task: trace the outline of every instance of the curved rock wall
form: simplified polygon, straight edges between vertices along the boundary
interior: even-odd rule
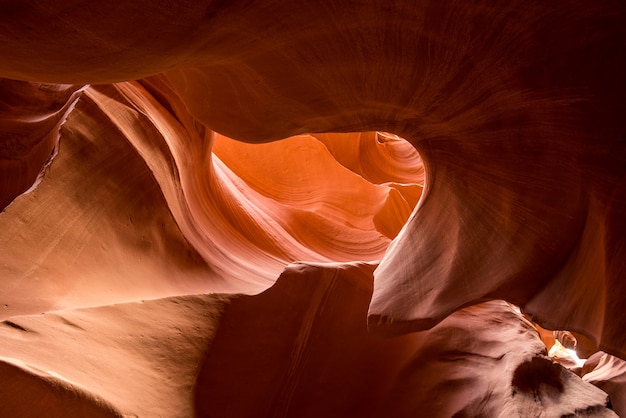
[[[626,359],[624,295],[626,267],[626,131],[622,120],[626,67],[626,6],[620,1],[514,1],[496,6],[479,1],[313,1],[151,2],[136,0],[115,5],[64,0],[0,5],[0,206],[0,311],[3,318],[149,299],[160,299],[200,293],[256,294],[270,287],[290,262],[377,262],[368,313],[359,313],[372,333],[395,337],[439,327],[463,308],[499,298],[517,305],[540,326],[584,334],[602,351]],[[487,378],[530,390],[544,362],[529,364],[525,377],[498,375]],[[22,382],[40,382],[15,361],[5,368]],[[393,409],[400,417],[412,408],[397,385],[391,400],[410,409]],[[466,413],[494,412],[479,400]],[[432,405],[428,410],[441,417],[453,412]],[[108,398],[105,411],[123,410]],[[563,373],[548,366],[545,378]],[[286,406],[276,413],[286,416],[291,409]]]

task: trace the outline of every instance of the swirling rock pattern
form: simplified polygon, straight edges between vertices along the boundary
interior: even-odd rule
[[[592,383],[606,392],[610,395],[613,408],[621,417],[626,413],[626,362],[621,359],[603,352],[597,352],[589,357],[582,371],[583,380]]]
[[[622,121],[626,66],[626,7],[621,1],[513,1],[501,6],[477,1],[300,1],[217,1],[175,2],[135,0],[118,4],[61,0],[0,4],[0,130],[0,249],[0,309],[11,325],[15,316],[207,293],[254,295],[269,288],[291,262],[379,262],[366,315],[370,332],[407,339],[412,331],[434,332],[468,306],[499,298],[515,304],[543,328],[580,332],[606,353],[626,359],[624,295],[626,267],[626,130]],[[448,384],[451,411],[422,400],[429,414],[514,413],[518,405],[538,416],[554,403],[556,413],[604,413],[598,396],[576,407],[566,395],[571,379],[533,353],[519,373],[490,375],[480,367],[470,367],[473,378],[507,382],[510,392],[492,389],[494,402],[472,404],[464,388]],[[61,396],[111,414],[149,414],[143,404],[120,406],[112,395],[94,406],[90,382]],[[3,364],[4,373],[45,393],[48,382],[28,354]],[[390,376],[390,363],[379,371],[395,389],[384,407],[397,416],[415,412],[401,390],[412,382]],[[292,413],[289,393],[280,393],[272,410],[283,417]],[[555,391],[545,394],[534,390],[544,377]],[[517,406],[494,413],[496,399]],[[481,345],[490,333],[480,330],[475,343]],[[171,406],[185,416],[194,407]],[[438,359],[435,346],[421,355]],[[9,343],[0,354],[15,353]],[[520,403],[519,393],[534,394]]]
[[[4,208],[18,195],[26,191],[39,179],[42,168],[53,159],[59,138],[59,129],[74,105],[81,91],[78,86],[37,83],[0,79],[0,175],[3,180],[0,184],[0,208]]]

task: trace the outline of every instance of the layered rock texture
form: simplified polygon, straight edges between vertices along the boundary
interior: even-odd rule
[[[626,130],[623,119],[626,90],[626,5],[621,1],[513,1],[498,5],[477,1],[338,0],[268,1],[133,1],[113,3],[47,0],[0,3],[0,319],[0,416],[282,417],[626,416],[623,361],[626,357],[626,220]],[[578,375],[549,359],[546,349],[556,338],[578,338],[580,351],[593,356]]]

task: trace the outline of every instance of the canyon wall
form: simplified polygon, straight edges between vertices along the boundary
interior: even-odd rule
[[[626,358],[626,311],[622,308],[626,285],[626,129],[622,121],[626,82],[626,6],[621,1],[515,1],[499,6],[477,1],[230,1],[175,2],[135,0],[118,4],[64,0],[0,5],[0,311],[5,338],[0,351],[3,381],[15,383],[2,394],[8,413],[37,415],[54,404],[58,415],[151,416],[401,416],[504,415],[560,416],[569,414],[611,416],[605,394],[549,360],[533,327],[512,305],[544,329],[575,331],[611,358]],[[624,415],[619,362],[602,361],[587,380],[614,393],[613,409]],[[42,402],[29,404],[28,391]],[[137,372],[126,380],[124,368]]]

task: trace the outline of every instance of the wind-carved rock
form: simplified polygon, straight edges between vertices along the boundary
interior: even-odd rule
[[[68,1],[25,2],[0,8],[0,129],[0,250],[0,313],[4,319],[65,309],[210,292],[256,294],[270,287],[289,263],[300,260],[318,262],[381,261],[375,272],[371,301],[361,315],[372,333],[406,338],[416,331],[436,334],[486,300],[504,299],[521,307],[539,326],[585,334],[602,351],[624,358],[626,311],[622,308],[626,273],[626,133],[623,122],[626,64],[619,51],[626,50],[626,10],[619,0],[551,2],[534,0],[487,6],[480,1],[376,0],[355,4],[347,1],[173,2],[166,4],[135,0],[116,4],[91,2],[80,8]],[[514,414],[521,408],[583,414],[604,411],[595,393],[591,410],[579,410],[565,394],[581,382],[535,354],[518,360],[506,376],[492,367],[479,378],[503,383],[492,394],[511,400],[503,413]],[[275,164],[240,145],[214,143],[220,135],[256,145],[295,136],[311,157],[289,162],[288,145],[269,144]],[[297,183],[289,173],[310,163],[334,179],[302,175],[306,190],[320,202],[274,188],[279,180]],[[419,394],[434,416],[483,408],[467,401],[465,386],[446,395],[454,411],[433,403],[426,387]],[[401,390],[410,386],[412,373],[421,381],[415,362],[404,379],[387,381],[397,388],[387,409],[399,415],[416,412]],[[361,139],[377,152],[350,157],[355,150],[331,143],[328,132],[366,132]],[[241,165],[234,151],[271,170],[289,169],[263,178],[249,164]],[[346,190],[363,189],[367,197],[334,194],[334,180]],[[397,134],[415,147],[381,146]],[[271,410],[289,414],[288,393]],[[441,354],[440,347],[428,347],[434,357]],[[409,176],[425,187],[404,183]],[[419,200],[417,207],[403,227],[411,207]],[[40,178],[33,192],[23,194]],[[394,149],[404,157],[392,159]]]

